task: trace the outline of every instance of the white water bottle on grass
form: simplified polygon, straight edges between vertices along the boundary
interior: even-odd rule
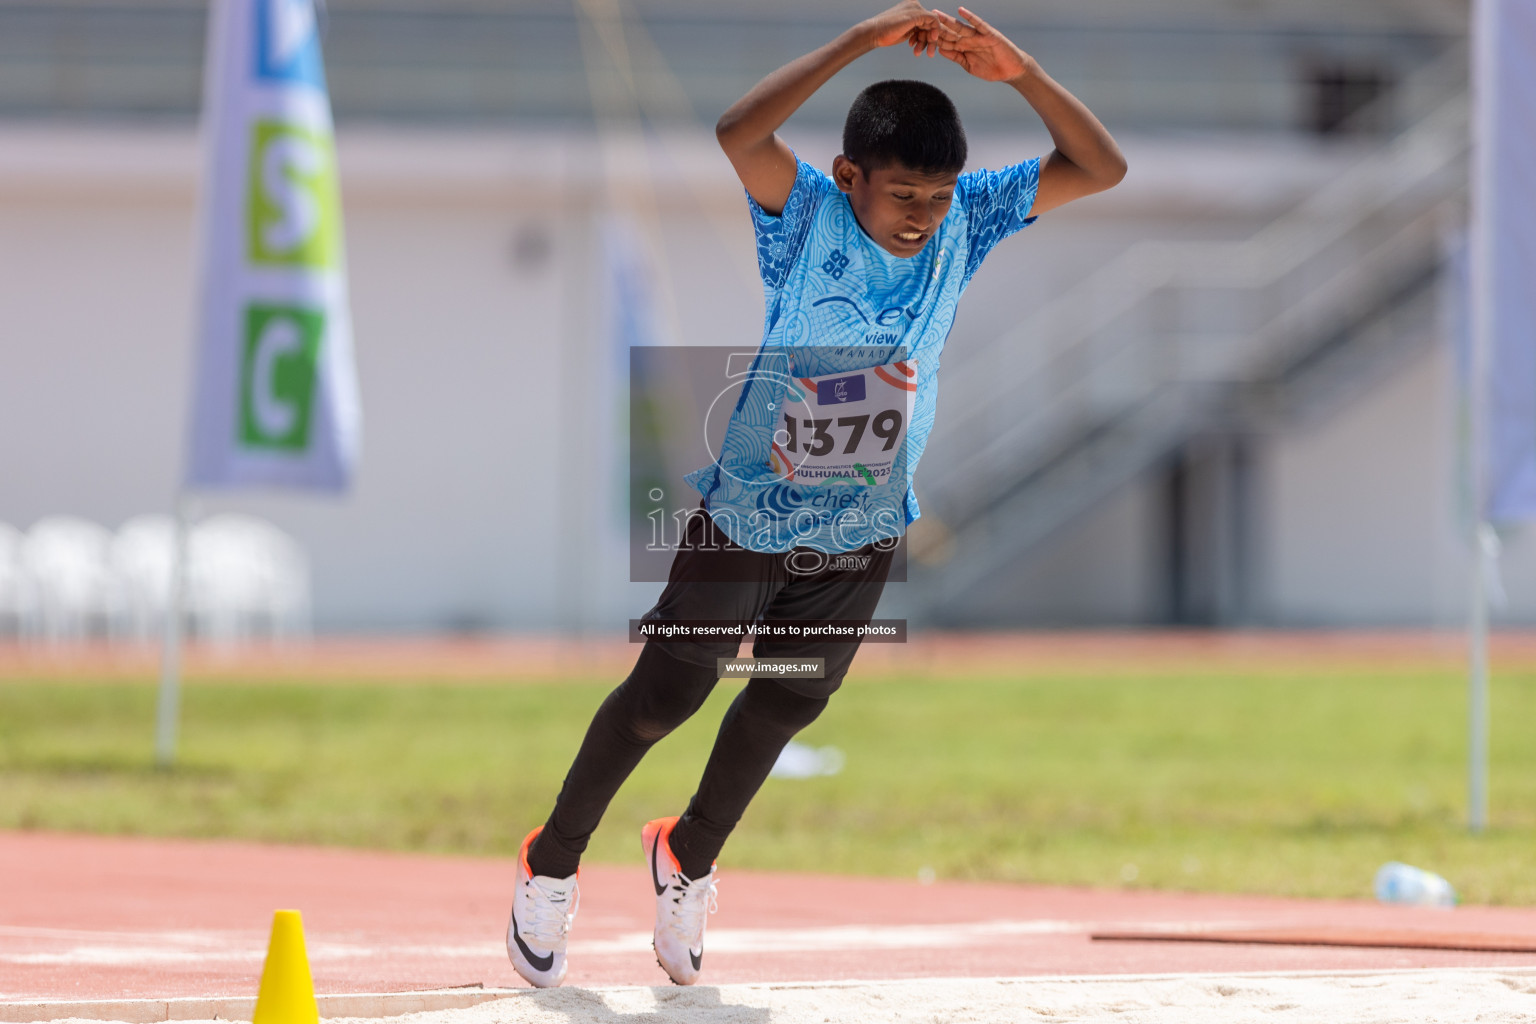
[[[1375,875],[1374,884],[1375,895],[1380,902],[1417,906],[1454,907],[1457,901],[1454,889],[1446,879],[1432,872],[1394,861],[1383,865]]]

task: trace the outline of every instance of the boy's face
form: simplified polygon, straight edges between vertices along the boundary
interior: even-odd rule
[[[849,201],[860,226],[876,242],[897,257],[909,258],[918,254],[937,230],[950,208],[959,172],[923,173],[897,163],[867,172],[840,154],[833,161],[833,178],[840,190],[849,195]]]

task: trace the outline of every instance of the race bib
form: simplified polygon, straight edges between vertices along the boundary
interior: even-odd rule
[[[812,486],[839,479],[875,486],[887,483],[904,444],[915,403],[917,362],[912,358],[862,370],[809,378],[791,377],[777,423],[770,456],[770,467],[782,479]]]

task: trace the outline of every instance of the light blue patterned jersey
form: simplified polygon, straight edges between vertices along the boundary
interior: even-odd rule
[[[940,351],[952,326],[958,300],[985,256],[1000,241],[1028,224],[1040,174],[1038,159],[992,171],[979,170],[959,176],[950,211],[918,256],[896,258],[859,227],[847,197],[825,173],[802,161],[781,216],[770,216],[749,196],[766,309],[763,339],[749,370],[738,383],[739,393],[715,463],[687,475],[687,483],[700,491],[714,520],[735,543],[759,552],[783,552],[797,546],[838,553],[901,534],[920,514],[911,481],[935,418]],[[887,392],[909,379],[906,412],[897,402],[879,416],[837,418],[831,391],[835,386],[838,400]],[[832,454],[849,451],[847,474],[794,472],[794,463],[819,447]],[[884,468],[868,470],[857,453],[892,444],[900,432],[899,445],[886,451]]]

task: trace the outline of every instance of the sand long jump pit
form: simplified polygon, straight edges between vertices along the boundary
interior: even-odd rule
[[[1507,1024],[1536,1021],[1536,969],[1467,968],[1379,972],[928,979],[709,986],[691,988],[619,987],[487,992],[479,1005],[390,1017],[400,1024],[836,1024],[1018,1024],[1022,1022],[1117,1022],[1121,1024],[1262,1024],[1323,1021],[1329,1024],[1433,1024],[1474,1021]],[[327,1024],[375,1024],[377,1017],[326,1017]]]
[[[665,1021],[681,1024],[832,1024],[878,1022],[925,1024],[1007,1024],[1072,1021],[1136,1024],[1236,1024],[1315,1021],[1333,1024],[1385,1024],[1389,1022],[1536,1022],[1536,970],[1462,969],[1326,975],[1244,975],[916,980],[667,989],[657,988],[567,989],[526,993],[464,1009],[411,1015],[400,1020],[418,1024],[636,1024]]]

